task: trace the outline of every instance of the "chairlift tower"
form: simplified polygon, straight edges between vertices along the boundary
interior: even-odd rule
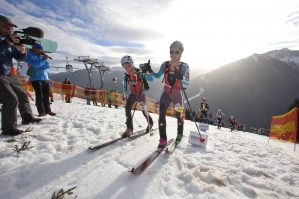
[[[80,62],[83,62],[87,71],[89,80],[89,88],[93,87],[92,86],[92,79],[91,74],[93,66],[98,63],[97,60],[98,59],[90,59],[89,56],[78,56],[78,58],[73,59]],[[89,65],[91,66],[88,66]]]
[[[109,71],[110,69],[109,67],[103,64],[103,62],[99,63],[98,63],[93,66],[98,69],[100,74],[101,82],[100,89],[102,89],[104,85],[104,76],[105,72]]]

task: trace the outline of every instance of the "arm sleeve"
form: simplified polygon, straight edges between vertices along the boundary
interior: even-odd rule
[[[145,78],[147,81],[153,81],[153,77],[151,75],[147,74],[146,73]]]
[[[152,77],[156,78],[160,78],[164,73],[165,63],[167,62],[163,62],[161,66],[160,67],[159,71],[156,73],[154,73],[154,72],[150,74]],[[151,81],[153,80],[148,80]]]
[[[189,65],[185,63],[183,63],[182,67],[182,71],[183,79],[181,80],[182,82],[182,86],[185,90],[188,86],[189,84]]]
[[[149,74],[145,74],[141,72],[139,72],[138,75],[139,79],[146,79],[148,81],[153,81],[153,77]]]
[[[124,73],[122,82],[123,86],[123,97],[125,97],[127,93],[127,82],[126,73],[125,75]]]
[[[35,55],[34,54],[29,52],[26,57],[26,62],[32,67],[36,69],[47,69],[49,68],[49,64],[48,61],[43,58],[44,57],[39,57]]]

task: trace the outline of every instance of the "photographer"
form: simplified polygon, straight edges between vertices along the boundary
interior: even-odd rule
[[[27,61],[29,67],[28,72],[30,69],[31,73],[30,74],[26,73],[30,76],[29,80],[31,83],[35,91],[36,99],[36,106],[40,117],[45,115],[48,114],[52,116],[56,115],[57,114],[51,111],[49,96],[50,96],[50,87],[47,68],[48,69],[49,68],[49,64],[47,60],[48,56],[43,52],[43,47],[39,44],[35,44],[32,48],[28,53],[26,57],[26,63]]]
[[[13,33],[13,28],[18,26],[16,26],[16,25],[12,23],[12,21],[8,18],[4,16],[0,15],[0,39],[5,39],[6,36]]]
[[[11,75],[11,69],[13,65],[12,59],[23,61],[25,57],[25,48],[23,45],[15,46],[13,40],[18,36],[15,34],[13,34],[13,27],[16,27],[9,18],[4,16],[0,15],[0,32],[2,37],[4,37],[0,42],[0,102],[3,104],[1,114],[2,121],[1,126],[3,135],[9,135],[14,136],[22,133],[25,131],[17,129],[17,108],[19,108],[20,116],[21,114],[23,124],[27,124],[35,122],[38,122],[42,119],[34,118],[32,112],[28,98],[20,80],[16,77]]]

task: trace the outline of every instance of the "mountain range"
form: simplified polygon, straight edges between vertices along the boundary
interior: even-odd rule
[[[254,54],[248,57],[223,66],[208,73],[200,75],[190,80],[190,84],[187,91],[187,95],[190,101],[193,110],[198,111],[201,98],[206,97],[210,106],[210,112],[214,115],[219,108],[225,113],[226,119],[231,115],[234,115],[236,119],[247,126],[270,128],[271,116],[284,114],[288,109],[289,105],[299,96],[299,61],[299,51],[295,51],[287,49],[280,50],[270,51],[263,54]],[[72,83],[85,87],[88,82],[88,76],[86,70],[79,70],[71,73],[67,73],[49,74],[52,80],[62,82],[67,76]],[[104,75],[104,88],[115,89],[122,92],[122,86],[121,81],[124,71],[121,67],[114,67]],[[162,78],[150,83],[150,89],[146,95],[158,101],[163,87]],[[97,89],[100,87],[100,76],[98,71],[94,70],[92,74],[93,83]]]

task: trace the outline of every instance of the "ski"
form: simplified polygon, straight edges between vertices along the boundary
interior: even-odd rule
[[[166,147],[165,152],[169,154],[174,152],[174,151],[179,143],[181,142],[179,141],[175,141],[173,142],[169,145]]]
[[[33,127],[31,126],[30,126],[23,131],[25,132],[29,132],[33,131]]]
[[[114,143],[118,142],[120,140],[125,139],[127,138],[120,137],[118,138],[117,138],[113,140],[107,142],[96,146],[91,146],[87,149],[94,151],[105,147]],[[147,134],[153,131],[157,130],[157,128],[153,129],[149,130],[151,131],[146,131],[146,129],[138,130],[140,131],[133,132],[132,136],[128,137],[127,140],[133,140],[137,138]]]
[[[145,160],[140,163],[137,167],[133,167],[129,172],[130,172],[135,175],[139,175],[140,174],[153,162],[154,162],[155,159],[160,155],[162,151],[175,141],[174,139],[170,139],[167,143],[165,147],[163,148],[159,148],[157,149],[148,156],[147,157]]]

